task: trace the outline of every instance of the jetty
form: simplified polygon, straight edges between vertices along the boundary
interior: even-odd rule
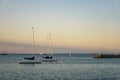
[[[94,58],[120,58],[120,54],[98,54],[93,57]]]

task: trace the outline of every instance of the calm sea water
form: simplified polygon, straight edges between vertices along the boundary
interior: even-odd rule
[[[72,54],[72,56],[69,56],[69,54],[58,54],[54,55],[54,58],[61,60],[57,62],[48,63],[36,64],[18,64],[18,62],[23,60],[24,57],[29,57],[33,55],[27,54],[12,54],[10,55],[0,55],[0,80],[120,80],[120,58],[102,59],[95,59],[91,58],[94,56],[91,54]],[[38,54],[36,54],[36,59],[40,59],[38,58],[42,57]]]

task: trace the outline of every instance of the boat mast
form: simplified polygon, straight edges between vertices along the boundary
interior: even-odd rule
[[[52,56],[52,37],[51,33],[49,33],[50,41],[49,40],[50,44],[50,53]]]
[[[50,32],[48,36],[47,36],[48,48],[48,54],[52,55],[52,36]]]
[[[32,27],[33,35],[32,39],[33,37],[33,54],[35,52],[34,45],[35,45],[34,34],[34,27]]]
[[[47,36],[47,37],[48,49],[47,48],[48,54],[50,54],[50,47],[49,40],[49,36]]]

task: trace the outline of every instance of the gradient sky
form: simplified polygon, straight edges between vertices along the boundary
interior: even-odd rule
[[[50,32],[52,34],[53,44],[53,46],[71,48],[78,49],[80,50],[75,52],[80,52],[82,48],[83,49],[85,50],[82,52],[88,52],[88,48],[90,52],[94,52],[96,50],[100,52],[106,51],[119,52],[120,50],[120,0],[0,0],[0,42],[14,43],[31,44],[32,42],[32,27],[34,27],[35,33],[35,41],[37,45],[47,45],[47,36]]]

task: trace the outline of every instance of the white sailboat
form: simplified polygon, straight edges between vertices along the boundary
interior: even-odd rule
[[[19,64],[41,64],[41,61],[39,60],[35,60],[35,58],[34,53],[33,56],[28,58],[28,57],[23,58],[26,60],[24,60],[19,62]],[[35,43],[34,36],[34,28],[32,26],[33,34],[33,46],[34,48]],[[33,48],[33,53],[34,51],[36,49]]]
[[[41,62],[54,62],[58,60],[56,59],[54,59],[52,55],[52,36],[50,32],[48,37],[47,35],[48,48],[48,54],[43,54],[41,60],[40,58]]]

